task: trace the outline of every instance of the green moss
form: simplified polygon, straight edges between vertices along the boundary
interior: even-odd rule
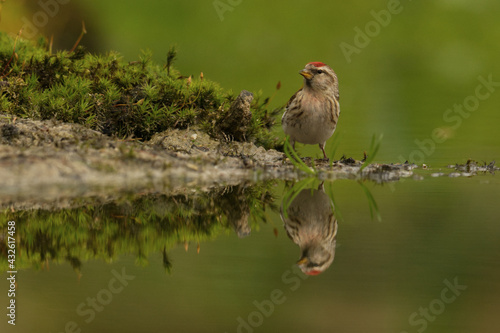
[[[62,51],[51,55],[42,39],[36,43],[20,39],[16,41],[4,33],[0,33],[0,111],[35,119],[53,119],[82,124],[106,134],[124,138],[134,137],[143,140],[148,140],[156,133],[171,128],[186,128],[197,124],[213,137],[220,138],[232,138],[231,130],[225,129],[225,133],[221,133],[220,127],[235,97],[231,91],[223,89],[216,83],[200,77],[194,78],[183,76],[171,66],[177,55],[173,47],[169,52],[164,65],[152,63],[150,52],[144,51],[137,61],[127,62],[115,51],[99,55],[88,53],[80,46],[74,52]],[[243,138],[268,148],[275,147],[278,141],[271,132],[277,115],[281,110],[267,110],[267,103],[257,96],[252,105],[252,119]]]

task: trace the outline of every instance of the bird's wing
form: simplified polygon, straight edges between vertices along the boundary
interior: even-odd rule
[[[298,107],[299,105],[297,102],[297,100],[300,93],[301,96],[302,89],[301,87],[291,98],[290,98],[285,107],[285,110],[282,116],[281,122],[283,123],[284,119],[289,111]]]
[[[285,110],[288,110],[290,105],[293,103],[297,96],[302,90],[302,88],[301,88],[290,98],[285,107]]]

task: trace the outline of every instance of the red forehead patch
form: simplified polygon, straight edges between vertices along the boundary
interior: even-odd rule
[[[310,62],[309,64],[308,62],[308,66],[310,64],[318,68],[321,67],[325,66],[327,65],[321,62]]]
[[[322,272],[321,271],[315,270],[310,270],[312,271],[305,272],[305,274],[313,276],[318,275]]]

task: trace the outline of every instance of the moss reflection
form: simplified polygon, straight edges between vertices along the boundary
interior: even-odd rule
[[[267,208],[276,209],[271,191],[274,182],[265,182],[251,186],[243,184],[235,186],[216,187],[208,191],[188,191],[172,195],[162,194],[137,195],[106,203],[88,204],[70,209],[34,210],[13,212],[9,210],[1,214],[0,236],[6,233],[6,221],[16,220],[16,267],[21,268],[32,267],[36,269],[48,268],[49,262],[68,262],[78,274],[84,262],[99,258],[109,262],[124,254],[134,254],[138,265],[146,265],[150,254],[161,253],[163,265],[167,273],[173,268],[168,253],[169,249],[179,244],[200,243],[213,239],[222,233],[235,232],[240,238],[249,235],[253,223],[258,224]],[[5,270],[7,265],[5,242],[0,242],[0,267]]]

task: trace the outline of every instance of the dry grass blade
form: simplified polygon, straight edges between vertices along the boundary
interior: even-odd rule
[[[377,139],[375,135],[373,135],[369,151],[368,152],[366,158],[364,162],[360,168],[360,172],[361,171],[373,161],[377,154],[380,147],[383,136],[383,134],[381,134]]]

